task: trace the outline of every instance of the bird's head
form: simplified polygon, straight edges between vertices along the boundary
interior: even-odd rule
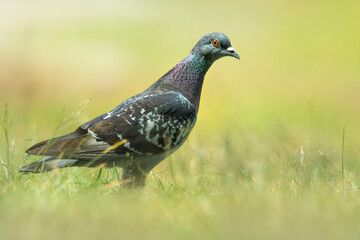
[[[203,36],[197,43],[192,50],[193,54],[194,53],[200,54],[213,61],[225,56],[231,56],[240,59],[240,57],[239,56],[231,45],[231,43],[229,39],[225,34],[217,32],[213,32],[215,33],[210,33]]]

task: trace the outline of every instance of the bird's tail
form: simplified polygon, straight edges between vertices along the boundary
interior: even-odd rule
[[[28,165],[24,166],[19,169],[19,172],[26,173],[39,173],[51,171],[55,169],[67,167],[76,166],[79,160],[71,159],[60,159],[56,157],[47,156],[39,160]]]

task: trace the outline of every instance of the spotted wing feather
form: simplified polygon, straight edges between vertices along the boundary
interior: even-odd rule
[[[116,144],[116,142],[127,139],[127,142],[114,150],[115,153],[120,155],[129,154],[133,156],[146,155],[155,155],[172,149],[182,144],[190,132],[196,121],[196,110],[188,100],[179,93],[171,92],[141,96],[133,100],[119,111],[115,111],[106,119],[90,127],[88,130],[98,141],[103,141],[109,144]]]
[[[100,156],[104,160],[116,159],[125,156],[149,156],[159,154],[181,145],[190,132],[196,121],[196,110],[188,100],[179,93],[172,92],[162,93],[158,93],[136,96],[129,99],[108,113],[106,113],[82,125],[74,132],[64,136],[42,142],[32,147],[26,151],[31,154],[50,156],[60,156],[70,158],[85,160],[90,160]],[[125,143],[107,152],[108,147],[114,146],[122,141]]]

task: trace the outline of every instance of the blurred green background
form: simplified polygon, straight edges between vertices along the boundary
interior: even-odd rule
[[[360,117],[360,1],[286,1],[282,0],[226,1],[26,1],[0,1],[0,118],[2,130],[0,140],[0,235],[7,238],[53,239],[68,238],[103,238],[210,239],[227,238],[240,239],[359,239],[360,207],[359,197]],[[96,181],[97,170],[69,169],[46,174],[21,176],[15,171],[19,166],[37,159],[25,157],[24,150],[38,141],[73,130],[82,123],[110,110],[127,98],[145,89],[183,58],[204,34],[216,31],[227,34],[242,60],[224,58],[215,63],[206,76],[197,124],[188,141],[180,150],[153,170],[144,191],[126,191],[116,184],[116,174],[110,168],[100,181]],[[346,126],[345,145],[345,176],[341,175],[342,127]]]

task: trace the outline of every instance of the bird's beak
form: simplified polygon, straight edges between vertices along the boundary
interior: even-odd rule
[[[229,56],[232,56],[240,60],[240,58],[238,54],[238,52],[237,54],[233,47],[228,47],[227,50],[229,54]]]

